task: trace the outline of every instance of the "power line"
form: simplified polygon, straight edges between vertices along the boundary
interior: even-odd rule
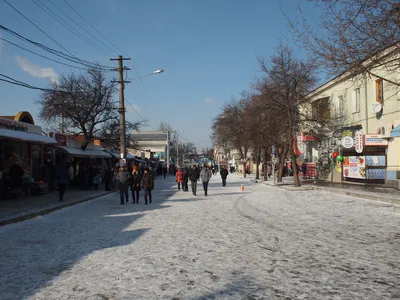
[[[57,92],[57,91],[50,89],[43,88],[37,87],[15,79],[11,77],[0,73],[0,77],[3,77],[7,79],[4,79],[0,78],[0,82],[1,81],[15,85],[20,86],[31,89],[44,91],[48,91]]]
[[[18,45],[1,37],[0,36],[0,40],[1,40],[14,46],[30,53],[46,59],[57,63],[60,64],[74,68],[85,70],[87,69],[81,67],[75,66],[65,63],[62,62],[48,57],[37,53],[28,49]]]
[[[111,71],[112,67],[93,63],[67,54],[62,52],[46,46],[38,42],[33,41],[14,31],[2,25],[0,25],[0,29],[14,36],[23,41],[31,44],[55,55],[69,61],[79,64],[83,65],[89,68],[95,68],[99,67],[103,70]]]
[[[113,43],[99,31],[84,17],[75,9],[65,0],[63,0],[76,14],[94,30],[101,36],[109,43],[117,49],[127,56],[129,56],[117,46]],[[142,79],[143,78],[139,78],[140,82],[141,86],[141,89],[144,90],[143,94],[146,98],[147,97],[149,105],[150,107],[160,119],[161,120],[163,119],[157,110],[156,107],[153,102],[143,81]],[[133,67],[135,71],[138,75],[138,77],[140,77],[140,74],[135,65],[135,64],[131,61]],[[50,1],[52,0],[47,0]]]
[[[108,54],[102,49],[97,45],[95,44],[88,38],[83,35],[73,27],[69,24],[61,17],[48,7],[39,0],[32,0],[32,2],[42,9],[44,11],[55,20],[64,27],[80,39],[96,50],[102,53],[103,54],[108,56]]]
[[[76,10],[65,0],[63,1],[85,22],[101,36],[113,46],[118,50],[122,52],[125,52],[120,49],[114,44],[106,37],[99,31],[89,22]],[[129,56],[128,54],[127,56]]]
[[[113,43],[99,31],[88,21],[75,9],[65,0],[64,1],[77,15],[93,29],[107,41],[118,50],[125,54],[127,57],[128,55],[117,46]],[[146,99],[147,96],[148,102],[150,107],[161,120],[161,116],[157,110],[146,88],[142,79],[142,78],[139,78],[140,81],[141,85],[141,89],[144,90],[143,96],[144,95]],[[133,67],[135,71],[138,75],[138,77],[140,77],[140,74],[137,69],[134,63],[131,61]],[[52,0],[47,0],[50,1]]]
[[[101,44],[105,47],[109,49],[109,50],[106,51],[110,51],[112,52],[116,51],[112,49],[95,36],[87,30],[81,26],[67,14],[57,5],[51,0],[48,0],[48,2],[49,2],[55,7],[63,14],[75,24],[80,28],[85,31],[85,32],[91,36]]]
[[[19,14],[30,23],[44,34],[60,47],[65,51],[67,52],[74,57],[74,55],[70,52],[54,39],[33,22],[29,19],[16,8],[6,0],[3,0],[3,1],[16,11]]]
[[[142,120],[140,121],[146,121],[145,117],[144,119],[143,117],[135,107],[125,98],[125,102],[135,111]]]

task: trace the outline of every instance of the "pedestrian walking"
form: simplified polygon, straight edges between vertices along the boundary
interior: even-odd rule
[[[163,166],[163,172],[164,180],[166,178],[167,174],[167,167],[165,166]]]
[[[99,185],[101,182],[101,175],[99,171],[97,171],[97,173],[93,178],[93,182],[94,190],[97,190]]]
[[[269,162],[267,165],[267,174],[268,178],[270,178],[272,173],[272,166]]]
[[[223,167],[221,167],[220,174],[222,181],[222,186],[224,187],[226,186],[226,182],[227,178],[229,172],[228,172],[227,168]]]
[[[120,203],[121,205],[124,204],[124,195],[127,203],[129,200],[128,187],[128,183],[130,179],[130,174],[127,170],[126,167],[120,167],[116,177],[117,177],[118,183],[118,187],[120,195]]]
[[[303,162],[301,169],[302,169],[303,179],[304,180],[306,179],[307,167],[307,166],[306,162]]]
[[[149,171],[149,168],[145,168],[144,170],[144,174],[142,180],[142,186],[145,193],[145,204],[148,204],[148,200],[149,198],[149,203],[152,203],[152,193],[151,193],[154,188],[154,177],[152,173],[152,172]]]
[[[180,192],[181,188],[181,183],[182,185],[182,189],[184,189],[183,184],[183,173],[181,169],[182,168],[178,168],[178,171],[176,173],[176,181],[178,185],[178,189]]]
[[[139,173],[136,166],[133,167],[132,176],[132,186],[131,184],[132,199],[133,199],[132,203],[139,203],[139,195],[141,188],[142,174]]]
[[[111,183],[113,175],[112,169],[110,167],[106,166],[104,177],[105,189],[105,191],[111,191]]]
[[[58,186],[59,196],[59,200],[60,202],[64,201],[63,197],[65,193],[67,184],[69,179],[69,174],[68,169],[66,165],[65,161],[62,160],[56,167],[55,173]]]
[[[200,173],[200,177],[203,184],[204,194],[206,197],[208,193],[208,185],[209,181],[212,176],[212,172],[211,171],[207,165],[205,165],[202,169]]]
[[[182,187],[184,192],[187,192],[188,190],[189,170],[186,166],[183,170],[183,184],[182,182],[183,187]]]
[[[191,182],[192,193],[196,196],[197,186],[197,182],[200,176],[200,172],[196,165],[193,165],[193,167],[189,172],[189,178]]]

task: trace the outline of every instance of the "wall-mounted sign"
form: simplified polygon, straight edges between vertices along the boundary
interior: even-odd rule
[[[352,148],[354,145],[354,141],[352,137],[350,136],[344,136],[341,141],[342,146],[347,149]]]
[[[93,144],[97,146],[101,146],[101,140],[99,139],[94,139],[93,142]]]
[[[388,144],[388,140],[384,139],[383,136],[384,135],[370,134],[366,134],[365,137],[365,146],[387,146]]]
[[[374,103],[372,105],[372,112],[377,114],[378,113],[382,110],[382,105],[378,102]]]
[[[363,151],[363,135],[361,131],[356,131],[355,136],[355,151],[358,153],[362,153]]]

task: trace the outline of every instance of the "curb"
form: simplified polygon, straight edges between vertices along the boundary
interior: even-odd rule
[[[312,187],[316,190],[323,190],[334,193],[339,194],[355,197],[366,199],[370,200],[383,202],[396,205],[400,205],[400,199],[389,198],[375,195],[371,195],[354,192],[348,192],[340,191],[329,189],[318,187]]]
[[[400,199],[389,198],[387,197],[383,197],[379,195],[371,195],[360,193],[354,192],[350,192],[324,188],[325,187],[307,186],[302,185],[301,187],[288,186],[263,184],[266,185],[266,186],[280,188],[291,192],[296,191],[319,190],[327,191],[333,193],[349,196],[365,199],[374,201],[378,201],[387,203],[392,204],[399,207],[396,207],[396,212],[400,212]]]
[[[16,223],[30,219],[40,216],[48,214],[55,211],[60,210],[64,208],[92,200],[96,198],[104,196],[113,192],[104,192],[106,193],[99,194],[95,196],[92,196],[75,201],[63,204],[58,206],[40,210],[35,212],[20,216],[0,221],[0,226],[3,226],[11,224]]]

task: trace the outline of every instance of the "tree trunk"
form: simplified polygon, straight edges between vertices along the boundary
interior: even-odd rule
[[[289,150],[290,152],[291,162],[293,173],[295,187],[296,186],[298,187],[301,186],[300,181],[298,176],[297,167],[296,156],[294,152],[293,141],[292,139],[290,143],[291,145],[291,146]]]
[[[246,177],[247,173],[246,175],[246,162],[243,162],[243,177]]]
[[[259,150],[257,151],[256,168],[256,179],[260,179],[259,168],[260,163],[261,159],[261,151]]]
[[[283,180],[283,176],[284,166],[285,164],[288,151],[289,150],[285,147],[282,153],[279,158],[279,164],[280,162],[279,169],[278,178],[278,182],[282,182]]]
[[[264,174],[264,181],[267,181],[268,176],[267,171],[268,164],[267,159],[267,152],[265,148],[263,152],[263,156],[264,172],[263,170]]]

